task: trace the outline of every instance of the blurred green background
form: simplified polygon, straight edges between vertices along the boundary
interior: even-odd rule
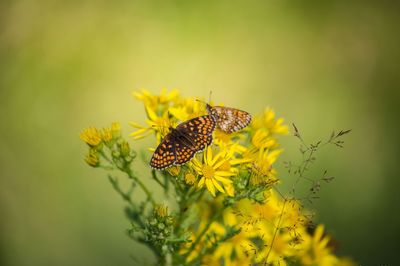
[[[130,226],[123,213],[123,202],[111,187],[102,171],[87,167],[82,160],[87,148],[78,138],[82,128],[92,125],[102,127],[113,121],[121,121],[126,137],[131,131],[128,121],[144,121],[143,106],[131,98],[131,92],[143,87],[158,93],[162,87],[179,88],[184,96],[208,97],[208,92],[212,89],[214,101],[256,113],[271,105],[288,122],[295,122],[306,139],[312,141],[329,135],[332,129],[353,129],[342,150],[323,149],[313,174],[319,174],[325,167],[337,178],[333,183],[322,187],[321,198],[314,207],[318,211],[317,221],[324,223],[338,241],[338,254],[353,256],[361,265],[395,265],[397,260],[400,218],[398,209],[400,181],[397,168],[399,159],[399,111],[400,97],[399,50],[400,44],[398,7],[389,1],[75,1],[0,1],[0,90],[1,111],[0,150],[0,265],[140,265],[145,260],[152,261],[150,252],[127,238],[123,231]],[[280,138],[286,151],[281,160],[296,159],[298,143],[292,136]],[[147,147],[147,142],[134,142],[135,149]],[[283,182],[291,182],[287,176],[281,171]],[[140,259],[131,260],[131,255]]]

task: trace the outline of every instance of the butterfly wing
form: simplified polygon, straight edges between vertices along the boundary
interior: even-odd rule
[[[177,139],[181,140],[175,143],[176,160],[176,164],[183,164],[191,160],[197,152],[204,150],[204,148],[212,143],[212,134],[215,129],[216,125],[215,121],[211,117],[207,115],[194,118],[183,123],[179,125],[176,129],[180,137]]]
[[[208,115],[197,117],[196,117],[178,125],[176,129],[182,132],[189,134],[189,136],[193,136],[198,134],[201,135],[211,135],[215,129],[216,125],[216,123],[212,117]]]
[[[176,156],[174,142],[175,142],[173,137],[170,132],[164,138],[154,152],[150,162],[150,166],[155,169],[161,170],[166,168],[174,164],[176,160]]]
[[[227,107],[217,106],[213,106],[215,107],[208,108],[210,114],[214,119],[217,123],[217,126],[223,131],[227,133],[232,133],[240,130],[246,127],[250,123],[252,118],[249,113],[238,109]]]
[[[190,147],[182,143],[177,142],[175,148],[176,156],[176,160],[175,164],[180,165],[185,163],[191,160],[197,152],[204,150],[204,148],[212,143],[212,136],[202,135],[198,134],[194,139],[194,147]]]

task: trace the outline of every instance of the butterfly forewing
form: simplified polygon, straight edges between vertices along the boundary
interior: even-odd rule
[[[180,165],[190,161],[197,152],[204,150],[204,148],[212,143],[212,134],[216,126],[216,122],[210,116],[206,115],[206,116],[197,117],[180,124],[167,135],[156,149],[151,160],[150,165],[154,168],[159,169],[163,169],[174,164]]]
[[[211,135],[215,129],[216,125],[216,123],[213,118],[208,115],[204,115],[206,116],[202,116],[191,119],[185,122],[180,124],[176,129],[187,133],[193,135],[199,134],[204,135]]]
[[[240,130],[246,127],[250,123],[252,118],[249,113],[238,109],[227,107],[217,106],[208,108],[211,115],[216,122],[218,127],[223,131],[228,133],[232,133]]]
[[[174,139],[170,132],[164,138],[159,145],[153,154],[153,155],[150,162],[151,167],[155,168],[156,169],[163,169],[172,165],[175,163],[176,159],[175,149],[174,144]]]

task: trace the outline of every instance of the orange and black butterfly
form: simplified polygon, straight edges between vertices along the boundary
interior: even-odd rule
[[[174,165],[181,165],[191,160],[196,153],[203,150],[208,145],[212,144],[212,134],[216,127],[216,123],[212,117],[207,115],[191,119],[180,124],[175,128],[170,127],[170,131],[163,139],[153,154],[150,162],[150,166],[155,169],[161,170]]]
[[[209,114],[214,120],[216,123],[218,128],[227,133],[232,133],[240,130],[246,127],[250,123],[252,118],[249,113],[238,109],[228,107],[218,106],[212,106],[207,103],[206,107]]]

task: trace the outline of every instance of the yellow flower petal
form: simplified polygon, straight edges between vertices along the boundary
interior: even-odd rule
[[[149,120],[155,121],[159,118],[158,117],[154,110],[149,106],[147,104],[145,107],[147,114],[147,116],[151,119]]]
[[[219,181],[223,183],[224,184],[229,184],[233,183],[233,181],[227,178],[216,175],[215,174],[214,178]]]
[[[228,177],[236,175],[235,174],[231,172],[225,171],[216,171],[215,174],[216,175],[224,177]]]
[[[208,146],[207,149],[206,153],[204,153],[204,160],[208,165],[212,166],[212,150],[211,146]]]
[[[143,129],[139,129],[129,134],[129,136],[134,137],[142,134],[149,130],[148,128],[141,128]]]
[[[219,162],[215,163],[213,163],[213,167],[214,169],[218,169],[220,166],[226,162],[228,161],[226,160],[220,160]],[[214,158],[218,158],[216,157],[218,156],[222,153],[220,153]]]
[[[254,160],[251,158],[242,158],[240,159],[233,159],[229,161],[231,165],[235,165],[247,163],[251,162]]]
[[[234,196],[234,186],[231,184],[224,184],[225,189],[227,194],[232,197]]]
[[[217,189],[217,190],[223,193],[225,193],[225,192],[221,185],[214,179],[212,179],[213,186],[214,185]]]
[[[131,122],[129,123],[132,127],[140,129],[143,128],[145,128],[139,124],[134,122]]]
[[[210,165],[211,165],[215,168],[216,168],[218,167],[213,165],[217,162],[218,159],[222,157],[223,153],[222,155],[222,152],[219,152],[212,160],[210,163]]]
[[[207,188],[212,195],[213,196],[215,197],[215,192],[216,194],[215,188],[211,180],[210,179],[206,179],[205,182],[205,183],[207,187]]]
[[[199,182],[198,185],[199,188],[203,187],[205,182],[205,179],[207,178],[203,177],[202,177]]]

